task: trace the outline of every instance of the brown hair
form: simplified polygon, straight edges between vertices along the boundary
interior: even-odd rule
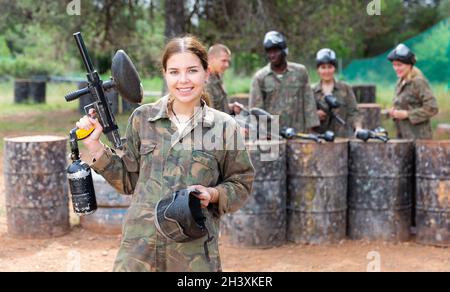
[[[422,74],[421,70],[414,66],[413,65],[410,71],[404,79],[407,81],[409,81],[417,77],[424,77],[423,72]]]
[[[216,56],[220,53],[223,53],[221,52],[228,54],[230,57],[231,55],[231,50],[226,46],[222,44],[216,44],[209,48],[208,55],[211,56]]]
[[[176,54],[181,53],[189,52],[195,55],[200,59],[202,66],[205,71],[208,70],[208,55],[206,50],[202,43],[194,36],[186,35],[188,36],[174,38],[169,41],[164,50],[161,61],[162,68],[165,72],[167,69],[167,63],[169,58]],[[211,106],[211,102],[209,97],[205,90],[203,91],[202,98],[208,106]]]

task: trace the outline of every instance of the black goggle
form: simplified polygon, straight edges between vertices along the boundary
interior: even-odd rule
[[[336,59],[336,55],[335,52],[330,49],[322,49],[317,53],[316,58],[318,60],[326,60],[326,59],[330,60],[334,60]]]

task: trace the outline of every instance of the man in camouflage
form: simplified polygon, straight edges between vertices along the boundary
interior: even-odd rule
[[[439,112],[437,102],[433,94],[427,81],[419,69],[414,66],[416,62],[415,54],[410,49],[401,43],[389,54],[388,58],[393,64],[394,69],[399,79],[396,88],[396,95],[394,99],[394,106],[389,113],[396,123],[398,138],[405,139],[432,139],[433,136],[430,119]]]
[[[212,107],[220,111],[227,113],[231,113],[230,107],[226,91],[225,91],[223,83],[223,75],[230,66],[231,60],[231,52],[225,45],[218,44],[211,47],[208,52],[209,73],[210,73],[207,85],[207,92],[210,98],[212,103]]]
[[[203,103],[186,129],[180,134],[169,118],[170,104],[168,95],[154,104],[145,105],[137,109],[130,118],[126,134],[127,140],[124,156],[120,157],[111,149],[107,147],[92,166],[94,170],[103,176],[120,192],[126,194],[133,194],[133,199],[124,225],[121,246],[116,259],[114,271],[221,271],[218,241],[220,216],[237,210],[244,204],[251,192],[254,170],[235,122],[231,117],[208,107]],[[154,223],[155,213],[155,206],[161,198],[184,188],[196,185],[215,188],[219,195],[219,203],[210,205],[203,212],[206,218],[206,225],[210,234],[214,239],[208,243],[210,262],[208,262],[203,250],[204,238],[185,243],[168,242],[157,230]],[[203,142],[207,141],[209,137],[221,138],[221,147],[197,147]]]
[[[316,110],[316,103],[309,82],[309,75],[304,65],[287,62],[287,55],[288,51],[286,41],[283,35],[277,32],[273,31],[266,34],[264,42],[264,46],[270,63],[265,67],[257,72],[253,79],[251,89],[250,96],[249,107],[258,107],[263,109],[274,115],[279,116],[280,128],[287,127],[291,127],[300,132],[309,132],[313,128],[321,125]]]

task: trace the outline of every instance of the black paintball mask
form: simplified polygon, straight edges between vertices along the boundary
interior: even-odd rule
[[[209,254],[207,246],[207,243],[215,239],[209,235],[209,232],[206,226],[206,219],[201,208],[200,200],[195,196],[201,193],[193,188],[186,188],[188,189],[183,189],[161,199],[157,204],[155,208],[155,224],[157,229],[166,239],[180,243],[184,243],[196,240],[206,236],[207,234],[207,238],[204,244],[205,254],[209,262]]]
[[[335,68],[337,65],[337,59],[336,54],[333,50],[326,48],[319,50],[316,55],[316,66],[318,67],[321,65],[326,64],[330,64],[334,66]]]
[[[282,50],[285,56],[287,56],[289,51],[287,46],[287,42],[285,36],[282,34],[276,31],[271,31],[267,33],[266,34],[264,38],[263,45],[266,51],[271,49],[273,48],[277,48]]]
[[[397,61],[401,62],[405,64],[409,64],[414,66],[416,63],[416,57],[414,53],[405,45],[403,44],[399,44],[394,50],[389,53],[388,58],[389,62]]]

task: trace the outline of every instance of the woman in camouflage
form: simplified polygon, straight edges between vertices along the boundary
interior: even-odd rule
[[[241,207],[250,195],[254,175],[254,171],[237,125],[231,117],[208,106],[205,86],[208,76],[208,55],[202,44],[194,37],[175,38],[167,44],[162,59],[163,74],[168,86],[169,94],[154,103],[141,106],[130,117],[126,135],[127,140],[124,153],[120,156],[99,141],[102,129],[98,121],[86,116],[77,123],[78,128],[88,128],[95,127],[95,132],[83,142],[94,158],[92,168],[102,176],[121,193],[134,195],[123,227],[122,242],[114,266],[114,271],[221,271],[221,264],[219,254],[218,242],[220,215],[235,211]],[[204,248],[206,237],[183,243],[174,242],[166,239],[155,227],[155,206],[160,199],[186,187],[193,187],[202,193],[198,195],[206,221],[206,226],[213,240],[208,242],[209,256],[205,255]]]
[[[335,52],[330,49],[324,48],[317,53],[316,58],[317,71],[321,79],[320,83],[314,86],[313,89],[315,99],[318,105],[322,104],[324,108],[328,107],[325,101],[325,96],[329,95],[334,96],[341,106],[333,111],[342,118],[346,125],[342,125],[319,106],[317,111],[320,121],[320,126],[314,129],[316,132],[323,133],[326,131],[331,131],[335,132],[336,136],[344,138],[350,138],[354,136],[354,131],[361,128],[361,123],[358,111],[356,99],[352,88],[345,83],[337,81],[334,76],[336,69],[337,58]]]
[[[432,139],[432,131],[430,119],[438,113],[438,109],[437,102],[433,94],[427,81],[419,69],[414,66],[416,62],[415,54],[407,47],[403,44],[399,44],[388,56],[389,61],[391,61],[398,78],[393,108],[389,112],[390,116],[394,119],[397,128],[398,138],[407,139]]]

